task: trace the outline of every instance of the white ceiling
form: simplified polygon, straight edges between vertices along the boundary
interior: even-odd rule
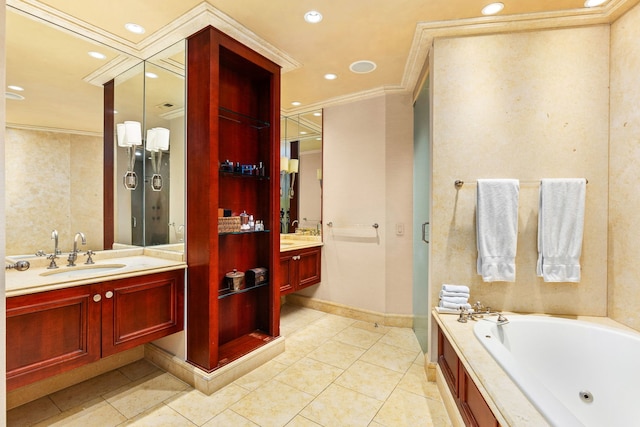
[[[414,91],[424,66],[431,41],[434,37],[606,23],[614,20],[640,0],[611,0],[598,8],[584,9],[582,0],[503,0],[506,9],[494,17],[483,17],[480,12],[487,0],[280,0],[108,0],[7,0],[7,84],[23,85],[25,101],[7,100],[7,123],[98,132],[102,126],[101,84],[133,64],[122,53],[144,59],[210,23],[282,65],[282,108],[287,112],[308,110],[386,91]],[[89,42],[26,17],[24,11],[47,19],[99,42]],[[378,67],[368,75],[349,72],[349,64],[359,60],[372,60]],[[316,9],[325,17],[319,24],[308,24],[303,19],[304,12]],[[138,23],[147,29],[143,35],[134,35],[123,28],[128,21]],[[86,56],[87,50],[101,50],[109,56],[106,62],[100,62]],[[339,77],[331,82],[322,77],[327,73],[335,73]],[[291,107],[293,101],[301,102],[301,107]]]

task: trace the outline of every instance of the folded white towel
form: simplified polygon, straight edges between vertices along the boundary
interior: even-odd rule
[[[544,282],[580,282],[580,260],[583,237],[586,188],[586,181],[583,177],[578,179],[545,179],[541,181],[540,191],[538,225],[538,250],[537,275],[543,277]]]
[[[441,289],[444,291],[451,292],[458,292],[469,293],[469,287],[464,285],[444,284],[443,284]]]
[[[459,309],[455,309],[442,307],[436,306],[435,309],[438,313],[443,314],[459,314],[460,312],[460,310]],[[473,309],[470,309],[469,312],[473,312]]]
[[[458,309],[461,307],[463,307],[467,309],[471,309],[472,308],[470,304],[466,303],[467,304],[457,304],[444,301],[440,300],[439,305],[439,307],[454,309]]]
[[[468,297],[441,297],[440,300],[443,301],[451,303],[464,304],[466,304],[468,301]]]
[[[515,259],[517,246],[519,181],[512,179],[478,179],[477,184],[477,200],[476,223],[478,257],[477,262],[477,271],[482,277],[485,282],[501,281],[514,282],[516,274]]]
[[[441,290],[439,294],[440,299],[441,298],[446,297],[464,297],[468,299],[471,295],[467,292],[454,292]]]

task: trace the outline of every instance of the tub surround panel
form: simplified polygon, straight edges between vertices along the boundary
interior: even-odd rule
[[[50,254],[53,248],[53,242],[50,237],[53,229],[58,229],[60,248],[64,251],[70,250],[76,231],[83,231],[87,237],[87,244],[83,249],[102,250],[103,239],[102,234],[102,139],[98,136],[89,136],[68,133],[6,128],[5,150],[6,204],[12,208],[6,211],[7,237],[6,244],[7,254],[31,254],[40,249]]]
[[[608,135],[608,90],[609,26],[602,26],[434,40],[432,80],[433,94],[433,187],[430,300],[434,305],[443,282],[470,285],[472,302],[478,300],[497,309],[524,312],[606,315],[607,277],[607,179]],[[581,260],[582,278],[580,283],[545,283],[536,274],[539,179],[554,177],[584,177],[588,179],[584,241]],[[476,248],[475,221],[476,183],[477,178],[518,178],[521,182],[519,210],[516,282],[483,283],[476,271]],[[467,182],[459,191],[454,188],[456,178]]]
[[[637,165],[640,160],[640,88],[637,83],[640,67],[640,6],[636,6],[611,26],[611,119],[610,142],[609,239],[608,265],[609,269],[608,306],[609,317],[640,331],[640,318],[637,314],[637,308],[640,303],[639,283],[640,279],[640,248],[637,243],[637,237],[640,232],[637,213],[640,209],[637,186],[640,179],[640,170]]]

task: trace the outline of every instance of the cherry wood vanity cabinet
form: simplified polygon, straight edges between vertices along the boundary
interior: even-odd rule
[[[274,285],[279,273],[279,172],[280,118],[280,67],[276,64],[214,28],[208,27],[187,38],[187,174],[186,197],[187,203],[186,250],[188,269],[187,304],[187,361],[207,372],[211,372],[269,342],[279,335],[280,292]],[[240,232],[218,231],[219,209],[231,211],[233,217],[245,212],[264,222],[264,230]],[[245,272],[254,268],[266,268],[269,279],[266,283],[234,290],[224,278],[231,271]],[[246,173],[235,169],[236,165],[261,165],[260,173]],[[229,169],[227,161],[234,166]]]
[[[7,298],[6,323],[7,349],[7,390],[11,390],[98,360],[103,357],[116,353],[179,331],[183,329],[184,295],[184,269],[177,270],[12,297]]]
[[[438,328],[438,363],[460,413],[466,426],[479,427],[499,427],[500,425],[461,361],[454,349],[440,328]]]
[[[295,292],[312,285],[320,283],[321,279],[321,246],[288,251],[280,253],[280,278],[279,282],[281,295],[284,295]]]

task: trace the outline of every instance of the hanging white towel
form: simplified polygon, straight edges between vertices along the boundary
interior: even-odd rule
[[[478,257],[477,262],[477,273],[482,276],[484,282],[502,281],[514,282],[516,275],[515,259],[517,246],[519,187],[519,181],[514,179],[478,179],[477,184],[477,200],[476,223]]]
[[[545,179],[541,181],[540,191],[538,225],[538,250],[537,273],[546,282],[580,282],[580,260],[583,236],[586,187],[586,180],[582,178],[575,179]]]

